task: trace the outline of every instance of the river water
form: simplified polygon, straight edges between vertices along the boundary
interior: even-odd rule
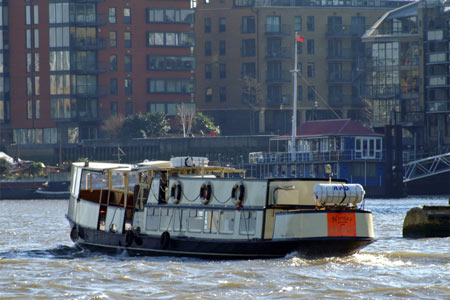
[[[443,205],[448,203],[448,198],[440,197],[429,198],[424,197],[395,200],[366,199],[365,208],[373,211],[374,228],[377,241],[352,256],[315,259],[307,259],[295,253],[280,259],[259,260],[215,261],[187,258],[159,257],[129,257],[125,252],[112,256],[80,250],[74,247],[69,237],[69,228],[65,217],[68,201],[58,200],[0,201],[0,299],[303,299],[450,299],[450,238],[402,239],[402,222],[407,211],[412,207],[426,205]]]

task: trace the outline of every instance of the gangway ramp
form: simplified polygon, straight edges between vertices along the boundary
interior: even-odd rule
[[[409,162],[403,165],[405,173],[403,180],[403,182],[407,182],[431,176],[447,172],[450,172],[450,152],[418,160]]]

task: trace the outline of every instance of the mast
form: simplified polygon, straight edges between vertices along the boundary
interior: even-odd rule
[[[298,71],[297,66],[297,54],[298,32],[295,32],[294,63],[294,67],[292,71],[291,69],[291,72],[293,76],[293,104],[292,125],[291,146],[290,148],[291,160],[294,161],[296,160],[296,147],[295,143],[297,132],[297,75]]]

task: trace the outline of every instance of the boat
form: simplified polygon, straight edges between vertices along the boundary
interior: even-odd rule
[[[70,179],[70,172],[63,172],[57,171],[59,172],[51,172],[48,174],[47,181],[43,183],[40,187],[35,190],[35,198],[42,199],[69,199],[70,191],[69,193]]]
[[[364,189],[359,184],[348,184],[343,180],[328,178],[246,178],[245,170],[222,166],[211,166],[207,158],[197,157],[177,157],[167,161],[145,161],[136,165],[130,164],[92,162],[73,163],[68,212],[66,216],[70,224],[70,237],[77,246],[91,250],[118,253],[125,251],[130,255],[183,256],[218,259],[239,259],[283,257],[292,253],[308,256],[331,256],[352,254],[374,241],[374,236],[371,212],[364,209]]]

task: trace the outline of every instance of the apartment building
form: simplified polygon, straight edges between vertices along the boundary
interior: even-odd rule
[[[361,97],[364,83],[365,61],[365,47],[360,38],[365,31],[385,13],[394,8],[409,3],[404,1],[346,1],[232,0],[210,1],[202,0],[197,3],[195,28],[196,34],[195,54],[197,61],[197,83],[196,102],[199,110],[210,112],[222,127],[222,132],[231,134],[254,133],[289,133],[291,126],[293,85],[292,72],[294,68],[295,31],[303,38],[303,42],[298,42],[297,56],[298,60],[297,101],[299,124],[309,120],[335,118],[351,118],[355,120],[367,121],[367,108]]]
[[[183,102],[192,103],[194,88],[193,72],[195,68],[195,60],[193,56],[194,37],[193,32],[194,13],[189,0],[156,1],[102,0],[46,0],[4,1],[0,2],[1,15],[0,20],[1,39],[0,100],[1,143],[15,143],[23,145],[56,144],[60,141],[64,144],[100,137],[102,123],[111,117],[149,111],[153,112],[162,111],[173,117],[176,112],[176,104]]]
[[[369,49],[368,64],[366,75],[366,85],[363,96],[370,101],[373,114],[371,122],[374,127],[383,127],[387,125],[399,125],[403,127],[404,146],[413,158],[424,153],[441,153],[450,149],[450,75],[449,71],[450,63],[448,54],[450,49],[449,40],[450,13],[442,1],[418,1],[390,11],[377,21],[374,25],[363,37],[363,41],[367,44]]]

